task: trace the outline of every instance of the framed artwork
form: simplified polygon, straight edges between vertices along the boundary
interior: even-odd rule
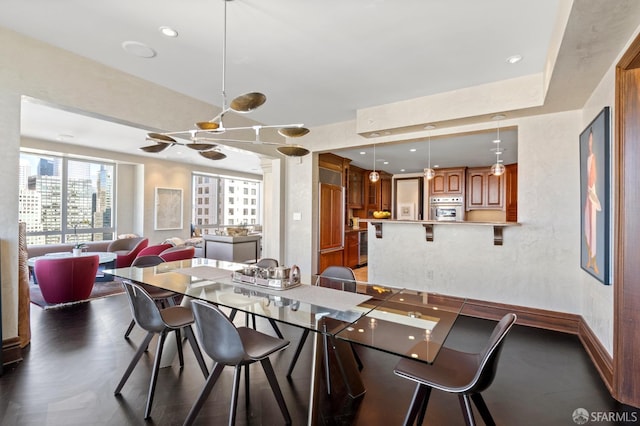
[[[155,230],[163,230],[182,229],[183,225],[183,194],[182,189],[176,188],[167,188],[155,187]]]
[[[415,213],[415,205],[411,203],[404,203],[399,205],[399,207],[397,217],[400,220],[416,220]]]
[[[580,145],[581,231],[581,267],[600,281],[606,285],[610,285],[610,107],[605,107],[580,135],[579,141]]]

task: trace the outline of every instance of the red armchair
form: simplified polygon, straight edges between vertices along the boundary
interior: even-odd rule
[[[136,257],[152,255],[159,255],[166,250],[171,248],[174,246],[173,245],[166,243],[168,244],[164,244],[150,245],[144,248],[138,253]]]
[[[113,241],[108,247],[108,251],[116,253],[117,257],[116,262],[116,267],[118,268],[131,266],[132,263],[141,250],[148,246],[148,239],[143,237],[139,237],[135,238],[126,238]]]
[[[160,256],[166,262],[176,261],[181,260],[190,259],[194,257],[195,253],[195,248],[191,246],[187,246],[183,247],[177,246],[179,247],[173,247],[161,253]]]
[[[93,288],[99,264],[99,255],[85,256],[44,259],[37,259],[34,266],[34,272],[44,300],[48,303],[64,303],[88,299]]]

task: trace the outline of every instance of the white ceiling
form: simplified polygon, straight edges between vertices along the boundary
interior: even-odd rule
[[[564,22],[557,17],[558,6],[568,0],[348,0],[236,0],[227,3],[227,53],[226,92],[230,99],[245,92],[258,91],[267,94],[268,102],[249,116],[265,124],[303,123],[310,127],[355,119],[358,109],[544,72],[555,26]],[[222,104],[222,52],[223,0],[115,0],[104,2],[81,0],[1,0],[0,25],[218,106]],[[575,0],[549,85],[548,104],[557,109],[580,108],[639,23],[640,1]],[[44,120],[48,110],[35,107],[23,121],[23,132],[54,140],[60,134],[76,132],[75,117]],[[141,42],[156,51],[156,57],[148,59],[131,55],[121,47],[125,41]],[[481,152],[470,152],[471,157],[487,156],[487,144],[494,136],[480,135]],[[160,26],[170,26],[179,32],[178,38],[167,38],[159,33]],[[123,135],[105,145],[119,151]],[[74,140],[97,137],[88,133],[97,126],[89,125],[85,136],[74,135]],[[514,65],[506,62],[511,55],[522,55],[523,60]],[[134,132],[141,147],[145,139]]]

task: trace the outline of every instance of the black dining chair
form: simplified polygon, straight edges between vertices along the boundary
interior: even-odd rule
[[[355,275],[352,269],[344,266],[329,266],[321,273],[317,280],[316,285],[324,287],[331,288],[342,291],[356,292],[356,280]],[[328,393],[331,394],[331,386],[329,364],[329,340],[327,335],[323,333],[324,364],[327,388]],[[290,378],[310,331],[305,328],[290,364],[286,377]],[[354,347],[351,344],[351,348],[359,369],[362,369],[362,363]]]
[[[209,376],[208,371],[191,326],[194,322],[193,312],[188,308],[180,306],[173,306],[163,309],[159,309],[152,297],[140,285],[126,281],[122,281],[129,299],[131,309],[135,322],[142,328],[147,331],[147,335],[139,347],[116,388],[114,394],[119,395],[123,387],[154,336],[159,335],[147,399],[144,417],[146,419],[150,417],[154,394],[165,340],[169,332],[175,331],[180,367],[184,367],[184,360],[182,348],[182,342],[180,330],[184,330],[197,361],[205,377]]]
[[[517,318],[515,314],[509,313],[500,320],[495,327],[484,350],[479,353],[467,353],[445,347],[441,348],[434,363],[428,364],[407,358],[403,358],[395,367],[394,373],[399,376],[413,381],[417,383],[412,400],[404,421],[404,425],[412,425],[417,418],[417,424],[421,425],[424,419],[430,394],[433,388],[458,395],[461,407],[464,412],[466,424],[470,426],[475,424],[471,403],[472,399],[486,425],[496,425],[480,392],[488,388],[494,380],[500,355],[506,335],[515,323]]]
[[[142,286],[152,298],[160,308],[165,308],[169,306],[175,306],[177,294],[171,291],[147,285],[142,285]],[[135,258],[131,266],[134,267],[151,267],[166,262],[163,258],[158,255],[143,255]],[[135,326],[135,320],[132,319],[123,337],[128,340],[130,334]]]
[[[204,387],[185,420],[184,425],[191,425],[194,421],[225,366],[235,366],[235,369],[228,425],[234,425],[235,421],[241,368],[245,367],[245,395],[249,396],[249,377],[248,373],[250,364],[260,361],[286,423],[291,425],[291,418],[272,366],[269,356],[284,349],[289,345],[289,341],[268,335],[247,327],[236,327],[222,311],[212,304],[194,300],[192,306],[196,322],[196,328],[204,350],[215,362],[212,372],[207,379]]]

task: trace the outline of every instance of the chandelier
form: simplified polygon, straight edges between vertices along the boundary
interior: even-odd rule
[[[227,2],[232,0],[222,0],[224,4],[222,59],[222,108],[220,113],[215,117],[207,121],[195,123],[195,128],[187,130],[161,133],[153,132],[147,134],[146,140],[154,142],[155,144],[141,147],[142,151],[149,153],[158,153],[173,146],[184,146],[199,152],[201,156],[213,160],[220,160],[226,158],[225,154],[218,149],[225,142],[237,142],[272,145],[277,145],[277,151],[286,156],[297,157],[307,155],[310,151],[300,145],[274,142],[261,141],[260,136],[261,129],[277,128],[279,135],[290,138],[296,138],[306,135],[310,131],[301,124],[273,125],[259,125],[239,127],[225,127],[223,122],[226,114],[231,113],[245,114],[255,110],[266,102],[266,95],[259,92],[246,93],[236,97],[228,104],[225,90],[226,76]],[[220,136],[231,132],[250,129],[255,132],[255,140],[223,138]],[[177,140],[188,138],[188,142]]]

